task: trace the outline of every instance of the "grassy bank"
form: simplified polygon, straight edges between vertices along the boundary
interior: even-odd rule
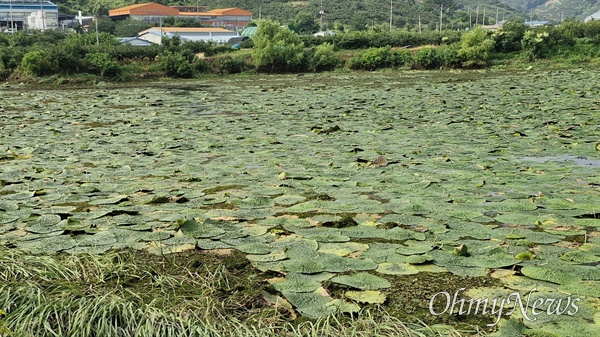
[[[266,275],[251,267],[244,255],[233,250],[211,251],[195,251],[161,256],[135,251],[114,252],[102,255],[79,255],[33,256],[2,248],[0,259],[0,307],[8,313],[4,323],[13,336],[67,336],[71,337],[108,336],[358,336],[461,336],[460,332],[447,327],[439,328],[404,323],[380,307],[367,308],[354,317],[344,316],[333,316],[311,321],[303,319],[291,320],[296,317],[291,307],[276,302],[277,296],[265,281]]]

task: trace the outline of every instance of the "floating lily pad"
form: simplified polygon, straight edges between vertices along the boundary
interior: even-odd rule
[[[225,231],[215,226],[205,222],[204,223],[200,223],[192,219],[181,222],[180,227],[181,231],[186,235],[192,236],[196,238],[209,238],[217,236],[225,233]]]
[[[391,285],[391,283],[385,279],[365,272],[362,272],[351,275],[342,275],[334,277],[329,281],[345,285],[355,288],[363,290],[375,290],[385,288],[389,288]]]
[[[574,275],[564,272],[553,269],[542,267],[531,267],[527,266],[522,268],[521,271],[522,274],[531,278],[550,282],[560,284],[567,284],[571,283],[580,282],[581,280],[580,278]]]
[[[414,267],[406,263],[400,263],[386,262],[384,263],[380,263],[376,271],[379,273],[390,275],[408,275],[417,274],[418,270]]]
[[[385,295],[379,291],[373,290],[366,290],[364,291],[347,291],[345,294],[346,297],[361,303],[378,304],[383,304],[386,299]]]

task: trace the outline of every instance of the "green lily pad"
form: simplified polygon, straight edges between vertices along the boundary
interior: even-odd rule
[[[427,252],[433,249],[432,243],[424,242],[406,241],[403,246],[398,247],[395,251],[400,254],[405,255],[409,255],[422,254]]]
[[[364,291],[347,291],[345,294],[346,297],[361,303],[380,304],[384,303],[386,299],[385,295],[379,291],[373,290],[366,290]]]
[[[384,263],[380,263],[376,271],[379,273],[390,275],[408,275],[417,274],[418,270],[414,267],[409,264],[405,263],[400,263],[386,262]]]
[[[521,269],[522,274],[531,278],[550,282],[560,284],[567,284],[577,282],[581,282],[580,278],[574,275],[564,272],[553,269],[542,267],[532,267],[526,266]]]
[[[224,230],[217,227],[206,222],[200,223],[193,219],[186,220],[180,223],[180,230],[185,234],[197,238],[209,238],[218,236],[225,233]]]
[[[331,297],[325,296],[326,291],[323,288],[319,288],[313,292],[303,293],[284,291],[282,293],[287,300],[304,316],[315,319],[329,314],[332,312],[326,306],[326,304],[332,301]]]
[[[346,285],[355,288],[363,290],[375,290],[379,289],[388,288],[391,286],[391,283],[385,279],[365,272],[361,272],[351,275],[342,275],[334,277],[330,280],[331,282]]]

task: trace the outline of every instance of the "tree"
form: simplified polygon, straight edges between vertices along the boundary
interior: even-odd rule
[[[299,12],[296,16],[292,22],[290,28],[295,31],[301,34],[312,34],[318,31],[319,25],[316,23],[315,16],[307,12]]]
[[[133,37],[138,35],[138,33],[152,27],[152,24],[139,20],[126,19],[118,22],[115,27],[115,35],[118,37]]]
[[[368,20],[366,16],[367,12],[357,12],[355,13],[354,13],[350,21],[350,26],[353,31],[359,31],[366,30],[368,24]]]
[[[281,27],[278,23],[268,20],[261,20],[258,25],[258,29],[253,38],[254,46],[252,53],[253,62],[257,70],[271,72],[280,71],[282,72],[296,70],[300,68],[304,60],[303,50],[304,46],[298,35],[286,27]]]
[[[490,55],[494,48],[494,41],[487,30],[478,26],[477,28],[471,30],[462,36],[460,42],[460,48],[458,52],[459,56],[466,61],[462,64],[465,66],[481,66],[486,65]]]
[[[494,37],[496,50],[500,52],[512,52],[521,50],[521,41],[527,29],[527,27],[522,20],[517,20],[515,21],[509,21],[504,23],[499,29],[494,32],[493,37]]]
[[[98,18],[98,32],[103,32],[107,33],[112,34],[114,35],[115,31],[115,24],[111,19],[107,17],[102,17],[104,18]]]

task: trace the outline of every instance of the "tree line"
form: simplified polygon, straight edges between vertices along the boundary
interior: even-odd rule
[[[587,22],[568,21],[558,26],[529,28],[521,21],[508,22],[494,32],[478,27],[468,31],[412,32],[404,30],[343,32],[319,37],[308,35],[301,36],[288,27],[273,21],[262,20],[252,41],[244,43],[245,49],[237,50],[228,45],[203,42],[184,42],[177,35],[171,39],[164,38],[162,45],[139,47],[122,44],[110,33],[69,34],[54,31],[7,34],[0,35],[0,78],[17,80],[44,77],[66,78],[79,76],[124,81],[164,77],[190,78],[206,74],[226,74],[246,72],[262,72],[273,73],[329,71],[339,69],[372,70],[383,68],[431,69],[446,68],[471,68],[484,67],[508,59],[518,62],[530,62],[547,58],[570,60],[574,63],[592,62],[600,58],[600,21]]]

